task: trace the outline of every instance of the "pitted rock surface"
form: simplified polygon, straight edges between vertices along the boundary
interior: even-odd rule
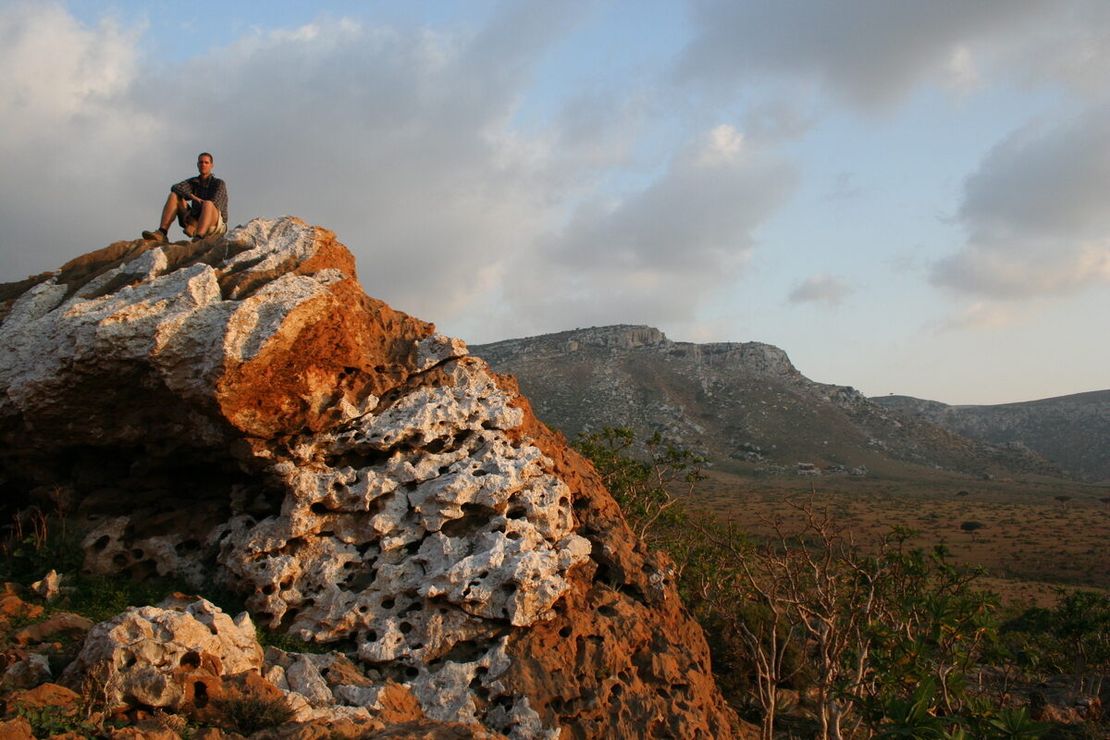
[[[87,524],[85,568],[104,573],[177,575],[200,589],[213,583],[242,592],[254,622],[341,650],[328,658],[279,653],[251,664],[292,699],[302,719],[363,718],[387,696],[408,695],[430,722],[462,722],[512,737],[730,737],[739,727],[713,683],[704,636],[679,603],[667,558],[645,552],[590,466],[537,420],[512,380],[496,375],[464,345],[362,293],[350,254],[328,231],[285,218],[253,221],[218,240],[168,245],[124,241],[72,261],[58,272],[0,288],[0,388],[0,459],[8,500],[30,502],[47,490],[69,490]],[[137,611],[125,619],[138,639],[169,618]],[[84,660],[119,664],[116,653]],[[167,688],[162,706],[179,701]]]
[[[103,682],[105,700],[113,705],[131,703],[179,710],[190,699],[192,674],[229,675],[262,668],[263,652],[256,639],[254,626],[248,614],[244,613],[233,619],[206,600],[172,597],[160,605],[131,608],[113,619],[93,626],[76,660],[68,666],[62,677],[62,683],[80,688],[85,677],[94,676]]]

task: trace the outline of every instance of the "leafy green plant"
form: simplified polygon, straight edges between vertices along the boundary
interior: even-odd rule
[[[17,716],[25,718],[31,726],[33,735],[37,738],[44,738],[69,732],[74,732],[84,736],[95,736],[100,729],[92,723],[82,719],[70,708],[55,706],[47,706],[35,707],[19,706],[16,711]]]
[[[682,498],[674,492],[683,487],[688,495],[695,483],[703,478],[700,466],[704,463],[704,459],[665,441],[658,431],[638,446],[634,434],[630,429],[605,428],[599,432],[583,435],[575,442],[576,448],[592,461],[610,492],[617,500],[629,523],[640,537],[649,541],[656,539],[683,519]],[[642,448],[642,457],[634,457],[637,447]]]
[[[1030,717],[1027,707],[1018,708],[1003,708],[995,714],[984,717],[980,722],[981,736],[988,738],[997,738],[1001,740],[1036,740],[1041,737],[1051,729],[1051,725],[1033,721]]]

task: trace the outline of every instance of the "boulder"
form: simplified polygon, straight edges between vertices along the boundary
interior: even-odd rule
[[[102,684],[102,701],[108,706],[124,704],[176,710],[195,703],[197,687],[205,685],[203,677],[237,673],[261,669],[263,652],[256,639],[254,626],[246,612],[233,619],[206,600],[174,595],[157,606],[136,607],[91,628],[77,659],[67,667],[60,678],[63,684],[78,688],[91,678]]]
[[[9,501],[26,502],[50,487],[71,491],[85,527],[86,569],[135,577],[174,574],[202,589],[213,584],[242,592],[253,621],[305,640],[341,646],[366,680],[331,681],[319,661],[304,657],[262,668],[270,682],[300,698],[299,713],[363,710],[401,688],[431,723],[460,723],[510,737],[730,737],[739,725],[714,684],[704,635],[679,602],[669,559],[646,549],[630,530],[592,467],[538,420],[512,380],[495,374],[461,342],[362,293],[350,254],[327,230],[286,218],[252,221],[222,237],[185,245],[122,241],[68,263],[58,271],[0,290],[0,432],[0,469]],[[190,654],[217,656],[226,675],[232,659],[261,668],[259,655],[220,641],[247,628],[238,621],[205,638],[200,632],[214,614],[205,606],[170,617],[136,609],[106,631],[120,631],[116,647],[78,659],[82,666],[105,661],[127,676],[127,654],[162,662],[159,672],[120,690],[155,706],[175,706],[183,697],[168,678]],[[187,629],[204,647],[176,637]]]

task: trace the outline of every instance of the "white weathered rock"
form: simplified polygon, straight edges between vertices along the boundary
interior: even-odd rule
[[[32,653],[13,663],[5,668],[0,678],[0,688],[7,690],[31,688],[51,680],[52,675],[47,654]]]
[[[42,579],[31,584],[31,590],[33,591],[46,601],[50,602],[61,596],[61,578],[55,569],[51,569]]]
[[[179,708],[187,695],[183,680],[191,669],[198,669],[203,665],[218,665],[220,676],[261,669],[263,654],[255,636],[254,626],[248,614],[244,613],[233,619],[206,600],[171,597],[157,607],[151,606],[129,609],[111,620],[96,625],[90,632],[76,660],[67,668],[62,677],[63,683],[80,685],[81,679],[90,673],[104,682],[106,698],[109,702],[140,704],[153,707]]]
[[[300,656],[291,663],[285,670],[285,677],[290,690],[302,695],[314,707],[334,706],[335,698],[321,674],[312,661],[306,656]]]

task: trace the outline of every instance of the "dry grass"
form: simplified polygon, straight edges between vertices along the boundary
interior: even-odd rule
[[[770,532],[769,521],[778,519],[788,523],[795,511],[782,503],[787,499],[809,500],[831,512],[861,545],[875,541],[898,525],[916,531],[911,543],[926,548],[943,542],[959,564],[984,566],[990,575],[989,585],[1010,602],[1051,603],[1054,585],[1110,589],[1110,505],[1100,500],[1110,494],[1108,488],[1048,479],[1008,480],[982,480],[934,471],[922,471],[921,476],[908,479],[852,478],[845,476],[754,478],[711,470],[696,492],[692,507],[730,518],[743,530],[757,536]],[[984,525],[973,533],[960,528],[971,520]]]

